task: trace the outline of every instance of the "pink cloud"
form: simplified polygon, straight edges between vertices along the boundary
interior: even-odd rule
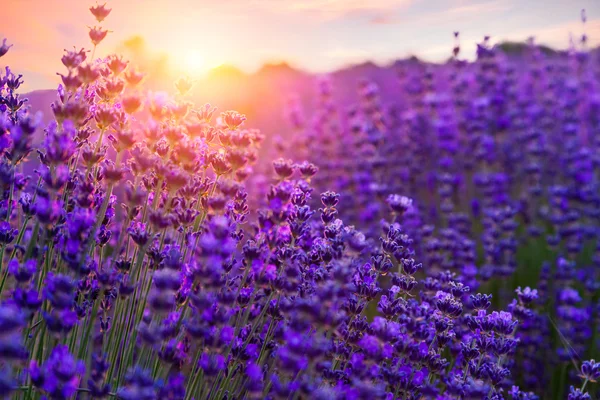
[[[486,2],[474,3],[466,2],[462,1],[441,11],[436,11],[428,13],[425,13],[419,17],[419,24],[423,25],[432,24],[437,24],[464,20],[468,20],[475,17],[480,17],[486,14],[500,13],[510,10],[514,5],[511,0],[491,0]]]
[[[376,25],[387,25],[396,24],[400,22],[402,20],[395,15],[383,14],[377,14],[372,17],[369,21],[371,24]]]
[[[371,0],[367,1],[361,0],[291,0],[287,1],[275,0],[258,0],[258,2],[274,10],[284,13],[306,13],[324,20],[328,20],[355,15],[361,15],[366,13],[370,13],[388,11],[394,11],[411,4],[414,0]]]

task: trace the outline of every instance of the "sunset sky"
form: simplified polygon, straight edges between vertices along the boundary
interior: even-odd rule
[[[581,35],[580,9],[585,8],[588,16],[587,33],[592,45],[600,44],[600,0],[293,0],[109,0],[106,5],[114,10],[102,25],[113,31],[98,50],[97,55],[105,55],[118,49],[126,39],[136,36],[143,37],[149,50],[157,55],[166,55],[171,65],[199,75],[220,64],[231,64],[251,73],[265,62],[284,61],[308,71],[323,72],[342,66],[367,60],[383,63],[412,54],[430,60],[441,60],[449,56],[453,44],[452,31],[460,30],[465,57],[474,54],[474,43],[487,34],[496,42],[504,40],[524,40],[530,36],[536,36],[538,42],[561,48],[568,47],[570,33],[577,37]],[[8,54],[0,60],[0,65],[8,64],[28,79],[27,89],[52,88],[59,82],[55,72],[64,70],[59,62],[63,49],[78,46],[90,47],[87,31],[95,22],[87,8],[95,3],[77,0],[2,0],[2,22],[0,26],[0,39],[6,37],[14,46]]]

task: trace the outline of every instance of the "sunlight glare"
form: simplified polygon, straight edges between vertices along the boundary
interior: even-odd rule
[[[198,51],[194,50],[191,50],[186,53],[184,62],[187,69],[191,72],[201,72],[205,70],[207,66],[206,65],[206,61],[202,54]]]

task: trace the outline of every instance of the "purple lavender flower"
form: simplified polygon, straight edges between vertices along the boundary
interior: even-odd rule
[[[13,45],[9,45],[7,44],[7,40],[8,39],[4,38],[1,46],[0,47],[0,57],[4,56],[9,50]]]
[[[4,221],[0,222],[0,242],[4,245],[10,244],[15,238],[18,234],[18,230],[17,229],[13,229],[8,222]]]
[[[581,377],[587,381],[596,382],[600,377],[600,363],[595,362],[595,360],[590,360],[588,361],[584,361],[581,366]]]
[[[85,372],[85,367],[83,361],[77,361],[69,352],[67,346],[57,346],[52,352],[49,357],[41,366],[35,361],[31,361],[28,369],[31,380],[35,386],[47,393],[52,398],[69,398],[75,394],[82,376]]]
[[[587,393],[581,391],[581,389],[577,388],[577,389],[572,386],[571,385],[568,395],[568,400],[590,400],[591,396]]]
[[[129,371],[125,377],[124,385],[117,390],[117,397],[124,400],[129,400],[140,399],[149,400],[157,398],[157,389],[154,381],[148,372],[137,367],[136,369]]]

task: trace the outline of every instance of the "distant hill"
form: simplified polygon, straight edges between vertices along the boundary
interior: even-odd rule
[[[509,56],[521,56],[525,54],[528,49],[528,44],[521,42],[514,42],[509,41],[503,42],[496,46]],[[553,57],[559,55],[560,52],[548,46],[542,45],[538,45],[537,47],[544,55]]]
[[[44,121],[50,121],[53,117],[53,113],[50,105],[57,99],[57,94],[56,90],[38,90],[25,94],[22,96],[28,99],[28,104],[33,112],[41,111],[43,115]]]
[[[293,96],[299,99],[301,104],[308,107],[316,102],[316,76],[283,62],[265,65],[254,73],[248,74],[231,65],[222,65],[210,71],[207,76],[197,81],[192,91],[192,100],[200,105],[208,102],[218,107],[220,111],[234,109],[247,115],[248,119],[248,126],[260,128],[266,135],[268,141],[271,136],[284,133],[289,127],[284,114],[285,107],[289,99]],[[336,100],[345,101],[354,97],[358,82],[365,77],[377,83],[383,96],[393,99],[398,89],[396,81],[398,67],[407,65],[428,64],[413,56],[403,59],[399,59],[387,65],[379,65],[372,62],[366,62],[348,66],[330,73],[335,89],[334,94]],[[33,110],[43,112],[45,123],[49,122],[53,117],[50,105],[56,98],[56,90],[37,90],[26,95]],[[526,44],[517,42],[505,42],[498,45],[501,50],[512,56],[522,56],[526,50]],[[148,87],[160,90],[172,90],[173,84],[168,81],[158,81],[157,74],[149,78]],[[550,56],[560,56],[565,53],[541,46],[542,51]],[[592,51],[595,56],[600,56],[600,50],[596,49]]]
[[[236,67],[228,64],[224,64],[210,70],[207,75],[207,79],[238,79],[245,78],[246,74],[242,71]]]

